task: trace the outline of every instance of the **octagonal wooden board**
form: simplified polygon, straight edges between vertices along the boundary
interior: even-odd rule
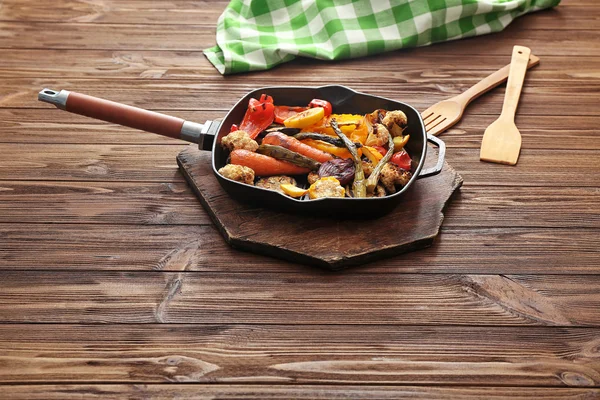
[[[245,204],[232,198],[221,188],[211,169],[211,153],[198,150],[196,146],[190,145],[177,156],[179,167],[194,192],[227,242],[235,248],[306,264],[310,264],[334,270],[375,260],[430,246],[439,232],[443,219],[443,210],[452,195],[462,184],[462,177],[446,162],[443,170],[439,175],[418,180],[406,193],[395,209],[385,216],[372,220],[339,220],[284,213]]]

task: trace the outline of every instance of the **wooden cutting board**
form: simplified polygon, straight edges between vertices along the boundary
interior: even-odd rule
[[[191,187],[225,239],[232,247],[301,263],[310,264],[334,270],[375,260],[430,246],[439,232],[443,219],[443,210],[454,192],[462,185],[462,177],[446,162],[440,175],[417,180],[391,213],[373,220],[339,220],[284,213],[256,207],[234,200],[221,187],[211,171],[211,153],[198,150],[196,146],[190,145],[177,156],[179,167]],[[431,147],[427,153],[434,153],[431,159],[438,156]]]

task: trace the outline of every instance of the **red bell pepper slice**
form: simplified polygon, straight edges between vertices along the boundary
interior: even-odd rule
[[[251,138],[254,139],[264,130],[273,123],[275,117],[274,114],[274,109],[273,98],[265,94],[262,94],[259,100],[252,98],[249,101],[249,105],[243,120],[239,126],[239,130],[242,130],[248,133]]]
[[[324,108],[325,116],[326,117],[327,117],[332,114],[332,107],[331,103],[325,100],[317,99],[313,99],[309,104],[309,108],[321,107]]]
[[[276,123],[281,124],[288,118],[308,109],[308,107],[281,106],[275,106],[274,110],[275,120]]]

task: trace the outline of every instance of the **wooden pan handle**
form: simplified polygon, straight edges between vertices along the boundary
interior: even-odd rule
[[[91,96],[75,92],[70,92],[67,99],[65,106],[66,111],[96,119],[130,127],[174,138],[179,138],[182,126],[185,121],[182,119],[138,108]]]
[[[173,138],[180,139],[199,144],[203,149],[207,149],[212,143],[212,138],[205,140],[208,135],[214,136],[214,132],[218,126],[210,121],[204,124],[200,124],[175,117],[87,95],[64,90],[58,91],[50,89],[43,89],[38,95],[38,100],[52,104],[59,108],[76,114],[146,131]]]

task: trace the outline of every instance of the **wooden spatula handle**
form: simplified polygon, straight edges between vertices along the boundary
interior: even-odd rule
[[[503,83],[508,79],[510,68],[510,63],[497,71],[491,74],[455,98],[457,100],[463,103],[465,106],[478,97]],[[540,60],[536,55],[531,54],[529,58],[527,68],[531,68],[539,64]]]
[[[521,46],[514,46],[507,85],[502,112],[502,116],[514,119],[527,68],[527,65],[531,51],[529,48]]]

